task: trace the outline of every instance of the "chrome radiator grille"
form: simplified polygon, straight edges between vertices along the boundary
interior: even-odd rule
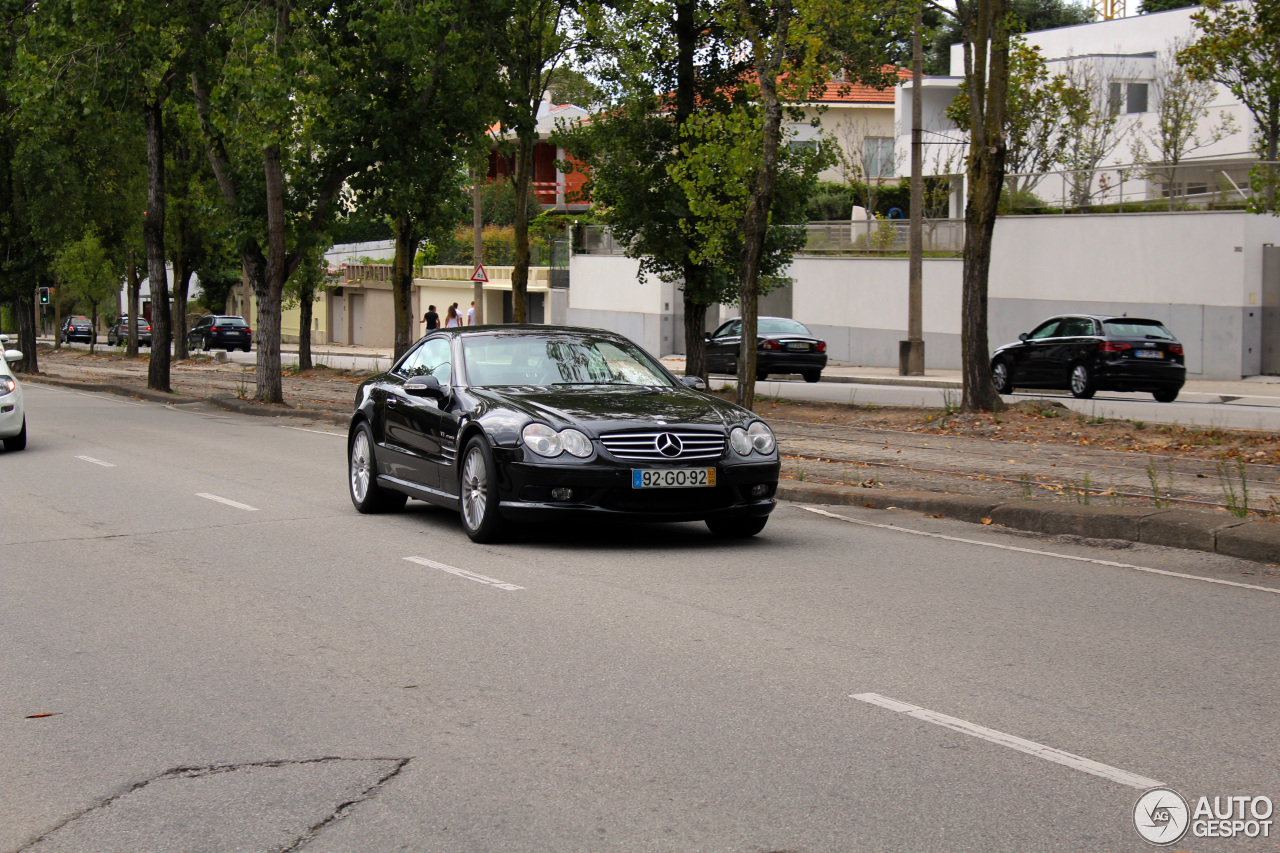
[[[628,461],[680,461],[717,459],[723,454],[725,443],[724,434],[670,430],[656,430],[640,432],[614,433],[600,436],[600,440],[609,453],[619,460]]]

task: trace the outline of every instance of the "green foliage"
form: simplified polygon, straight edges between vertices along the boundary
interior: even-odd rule
[[[62,285],[80,308],[88,313],[96,326],[101,307],[119,293],[120,279],[99,237],[91,232],[80,239],[65,246],[56,254],[53,266]]]
[[[1093,19],[1092,5],[1087,2],[1072,2],[1068,0],[1011,0],[1010,11],[1015,23],[1013,31],[1029,33],[1042,30],[1087,23]],[[945,15],[930,6],[926,6],[925,21],[927,31],[925,50],[925,74],[950,75],[950,47],[963,41],[958,21],[952,15]]]
[[[1139,14],[1146,14],[1165,11],[1199,5],[1198,0],[1141,0],[1139,7]]]
[[[841,184],[830,182],[818,182],[812,194],[807,201],[805,218],[810,221],[848,220],[854,205],[859,205],[866,195],[865,190],[859,183]],[[905,178],[893,183],[883,183],[878,189],[875,209],[871,212],[880,217],[888,217],[891,211],[896,208],[901,211],[904,217],[910,214],[910,180]]]

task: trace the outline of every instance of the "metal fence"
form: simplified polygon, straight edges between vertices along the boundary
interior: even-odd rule
[[[1123,212],[1132,211],[1228,209],[1245,206],[1269,184],[1274,187],[1280,171],[1275,163],[1242,160],[1234,162],[1203,163],[1193,162],[1174,165],[1142,163],[1107,166],[1084,170],[1062,170],[1039,174],[1008,174],[1002,198],[1002,209],[1012,213],[1058,212]]]

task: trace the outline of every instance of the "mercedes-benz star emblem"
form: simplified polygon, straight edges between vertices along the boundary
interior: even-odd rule
[[[683,448],[682,443],[678,437],[671,433],[662,433],[656,439],[655,444],[658,451],[664,456],[671,458],[679,456]]]

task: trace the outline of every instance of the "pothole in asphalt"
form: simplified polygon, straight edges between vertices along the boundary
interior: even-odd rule
[[[408,758],[355,759],[328,757],[314,759],[176,768],[133,786],[72,817],[19,849],[19,853],[81,853],[90,849],[98,853],[231,853],[235,851],[285,853],[298,850],[309,840],[373,796],[408,764]]]

